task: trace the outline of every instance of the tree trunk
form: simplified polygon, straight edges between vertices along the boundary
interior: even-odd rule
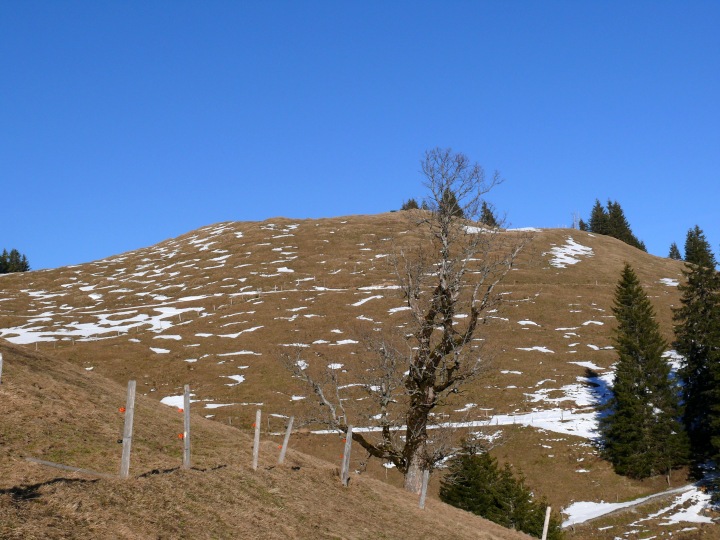
[[[411,460],[404,477],[404,486],[405,490],[414,493],[419,494],[421,490],[423,470],[421,466],[421,462],[419,452],[416,452],[416,454],[412,456]]]

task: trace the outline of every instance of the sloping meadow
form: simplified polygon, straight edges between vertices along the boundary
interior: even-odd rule
[[[333,374],[356,414],[354,424],[370,432],[376,425],[357,387],[373,354],[369,346],[380,335],[399,342],[413,328],[394,273],[398,254],[423,240],[405,213],[301,221],[279,218],[257,223],[220,223],[150,247],[84,265],[1,277],[0,338],[76,365],[89,375],[102,375],[122,385],[136,378],[140,395],[175,406],[185,384],[192,388],[193,411],[226,426],[250,431],[257,407],[263,410],[263,430],[277,441],[291,415],[304,430],[293,439],[296,447],[334,462],[342,451],[340,436],[313,434],[323,426],[302,421],[317,416],[316,398],[292,376],[285,363],[302,361],[309,369]],[[614,364],[612,298],[623,264],[627,261],[634,267],[655,306],[666,338],[672,340],[672,306],[677,303],[682,263],[648,255],[614,239],[575,230],[556,229],[501,232],[508,242],[523,234],[534,237],[500,287],[502,303],[487,313],[473,344],[488,369],[445,404],[436,421],[467,436],[492,441],[496,455],[522,470],[533,488],[547,496],[555,509],[579,501],[624,500],[663,489],[662,481],[635,482],[615,476],[594,448],[597,408],[608,396]],[[353,467],[394,483],[400,480],[394,471],[359,454]],[[430,486],[436,490],[436,474]]]

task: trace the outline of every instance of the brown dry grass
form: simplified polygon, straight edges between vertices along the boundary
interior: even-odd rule
[[[290,449],[285,466],[276,466],[277,447],[267,440],[262,444],[259,470],[251,470],[251,439],[240,431],[193,415],[193,469],[180,470],[180,447],[175,434],[182,428],[177,412],[150,399],[138,399],[130,480],[99,479],[85,474],[66,472],[28,462],[24,458],[29,456],[113,474],[119,465],[120,447],[116,442],[123,421],[116,405],[124,403],[124,388],[93,373],[25,349],[0,343],[5,365],[0,394],[3,415],[0,424],[0,538],[404,538],[456,538],[519,539],[524,537],[431,499],[424,511],[417,509],[417,498],[365,475],[353,475],[350,488],[341,487],[335,466]]]
[[[387,312],[403,303],[395,290],[361,290],[368,286],[395,283],[385,255],[418,237],[402,213],[301,221],[278,218],[259,223],[228,223],[204,228],[154,246],[85,265],[1,277],[0,327],[43,326],[49,331],[74,328],[73,323],[96,323],[101,312],[117,313],[112,319],[158,314],[154,308],[164,304],[202,309],[166,321],[165,329],[152,329],[147,325],[94,341],[62,340],[29,345],[52,358],[95,370],[82,373],[90,380],[106,377],[124,386],[129,378],[138,379],[138,391],[150,401],[181,393],[183,384],[190,384],[198,399],[234,405],[210,410],[195,404],[195,411],[247,431],[252,423],[257,402],[262,404],[267,431],[282,431],[285,421],[269,414],[301,416],[309,401],[291,401],[291,395],[308,395],[307,389],[293,381],[279,359],[280,344],[356,339],[376,330],[401,332],[407,314]],[[659,322],[668,341],[672,338],[672,306],[678,302],[677,289],[658,282],[662,278],[681,279],[682,263],[649,255],[611,238],[571,230],[556,229],[539,232],[503,285],[506,301],[501,313],[480,330],[493,357],[488,374],[467,386],[445,409],[454,419],[483,419],[482,407],[496,413],[526,412],[543,405],[529,402],[525,394],[536,391],[538,381],[551,379],[553,388],[575,383],[586,369],[568,362],[590,361],[606,369],[616,361],[613,351],[591,349],[611,345],[613,292],[624,262],[633,265],[657,310]],[[523,471],[530,485],[558,508],[577,500],[623,500],[662,489],[662,480],[635,482],[615,475],[586,440],[528,429],[504,428],[504,443],[493,452]],[[336,346],[317,344],[303,350],[303,357],[315,364],[335,362],[346,364],[346,382],[353,382],[353,367],[366,353],[361,344]],[[296,448],[336,463],[342,450],[339,437],[303,435],[295,439]],[[564,244],[569,236],[595,253],[564,269],[550,267],[548,250]],[[177,464],[180,450],[172,428],[154,443],[155,454]],[[76,450],[32,442],[34,451],[46,456],[73,457]],[[397,485],[399,477],[373,462],[368,467],[368,474]],[[520,351],[518,347],[547,346],[554,354]],[[230,387],[226,375],[243,374],[246,382]],[[219,336],[259,326],[263,328],[231,338]],[[472,401],[480,406],[467,413],[452,413]],[[261,355],[218,356],[247,349]],[[579,459],[591,473],[575,473]],[[169,354],[154,354],[149,347],[168,348]],[[382,295],[359,306],[353,306],[359,299]],[[571,338],[557,328],[577,328]],[[180,335],[180,340],[156,339],[163,335]],[[521,320],[533,320],[538,326],[519,326]],[[120,433],[119,417],[109,432]],[[60,296],[32,296],[32,290]],[[199,238],[214,242],[203,250]],[[181,423],[170,410],[168,422]],[[118,451],[109,444],[100,454]],[[589,320],[601,321],[603,325],[582,325]],[[167,300],[152,298],[153,293],[167,296]],[[284,266],[295,272],[277,272]],[[504,375],[501,370],[522,372]],[[99,301],[89,295],[103,294]]]

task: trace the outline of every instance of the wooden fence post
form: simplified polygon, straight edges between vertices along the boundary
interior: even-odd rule
[[[424,509],[430,473],[429,469],[425,469],[423,472],[422,484],[420,497],[419,504],[419,509]]]
[[[294,416],[290,417],[283,442],[278,462],[278,464],[283,464],[285,457],[286,452],[289,441],[294,420]]]
[[[122,452],[120,473],[120,477],[124,479],[128,478],[129,474],[130,459],[133,431],[134,411],[134,407],[136,388],[136,381],[131,379],[128,383],[125,411],[125,418],[122,443]]]
[[[189,469],[191,461],[190,458],[190,389],[189,385],[184,385],[184,400],[183,404],[184,422],[183,445],[183,462],[182,469]]]
[[[549,525],[551,513],[551,508],[549,505],[546,510],[546,514],[544,524],[542,536],[542,540],[547,540],[547,536],[549,528]]]
[[[258,466],[259,451],[260,437],[261,415],[261,411],[259,408],[256,412],[255,430],[254,434],[253,455],[252,467],[255,471]]]
[[[352,438],[352,434],[353,426],[349,425],[347,429],[342,463],[341,470],[341,481],[343,486],[348,487],[349,483],[349,472],[351,449]]]

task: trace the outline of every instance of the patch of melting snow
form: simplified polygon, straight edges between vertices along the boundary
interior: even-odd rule
[[[237,382],[233,383],[229,383],[225,385],[229,386],[235,386],[245,381],[245,376],[243,375],[231,375],[229,376],[225,376],[222,378],[228,378],[233,380]]]
[[[565,268],[569,265],[577,264],[581,260],[579,256],[593,256],[594,254],[593,250],[589,247],[579,244],[571,237],[567,237],[565,245],[553,247],[549,252],[543,253],[543,255],[551,254],[553,257],[550,262],[551,266],[558,268]]]
[[[334,370],[341,369],[344,365],[345,364],[336,363],[332,363],[328,365],[328,368]]]
[[[555,352],[545,347],[537,346],[533,346],[535,347],[523,348],[517,348],[517,350],[528,351],[536,351],[546,353],[553,353]]]
[[[150,350],[157,354],[166,354],[170,353],[170,350],[167,349],[157,348],[150,347]]]
[[[180,408],[180,409],[184,407],[184,395],[179,395],[175,396],[169,396],[165,397],[160,400],[161,403],[171,407]],[[196,400],[190,399],[191,404],[200,400]],[[190,396],[194,396],[196,394],[191,393]]]
[[[473,403],[467,403],[463,408],[459,409],[458,409],[454,412],[465,412],[469,411],[474,408],[477,407],[477,404]]]
[[[351,306],[355,307],[360,306],[369,301],[375,299],[383,298],[383,296],[381,295],[376,295],[374,296],[366,297],[355,303],[351,304]]]
[[[604,325],[604,323],[600,321],[590,320],[583,323],[582,324],[583,326],[594,325]]]
[[[541,326],[536,323],[532,321],[528,320],[521,320],[523,321],[518,321],[518,324],[525,326]]]
[[[594,370],[605,370],[605,368],[598,366],[592,362],[590,361],[571,361],[573,362],[568,362],[568,363],[577,365],[581,367],[583,367]]]
[[[662,357],[665,358],[675,371],[679,371],[685,358],[674,350],[670,350],[663,353]]]
[[[668,286],[675,287],[679,286],[679,282],[677,279],[669,278],[663,278],[659,280],[659,283],[663,284]]]
[[[401,306],[403,307],[390,308],[392,309],[388,310],[388,313],[394,313],[402,311],[410,310],[411,308],[408,306]]]
[[[306,361],[302,360],[297,360],[296,363],[297,367],[301,370],[305,370],[309,365]]]

